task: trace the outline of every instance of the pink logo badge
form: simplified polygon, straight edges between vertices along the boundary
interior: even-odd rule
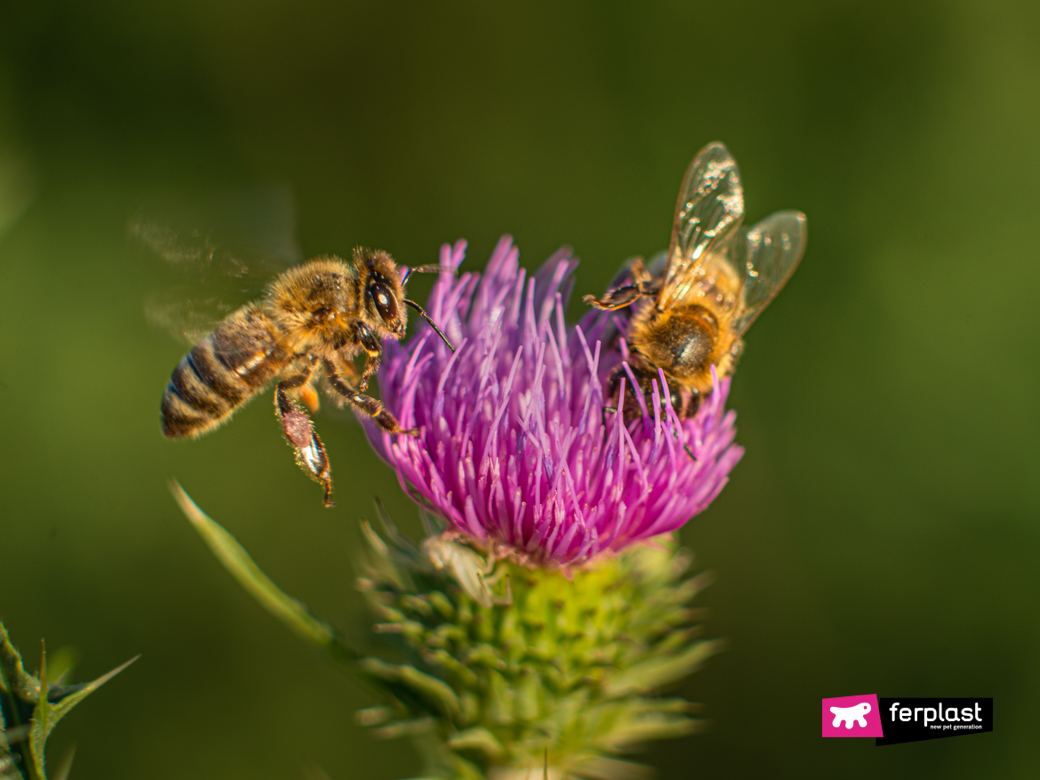
[[[826,698],[822,700],[822,737],[884,737],[876,694],[867,695]]]

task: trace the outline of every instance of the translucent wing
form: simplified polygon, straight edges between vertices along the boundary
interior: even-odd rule
[[[743,198],[739,172],[736,162],[723,144],[713,143],[703,149],[692,161],[685,175],[677,203],[667,267],[656,304],[658,309],[663,310],[684,299],[695,284],[700,270],[710,254],[721,252],[739,226],[743,216]]]
[[[286,188],[258,188],[224,193],[204,199],[192,199],[190,207],[183,204],[184,199],[160,198],[139,209],[128,223],[128,234],[137,265],[146,277],[145,312],[148,322],[189,343],[195,343],[241,305],[260,296],[270,281],[302,258],[295,240],[295,216],[291,194]]]
[[[805,215],[795,211],[784,211],[775,213],[748,230],[743,241],[735,240],[731,254],[734,267],[743,276],[742,295],[739,312],[732,323],[738,337],[744,333],[755,319],[783,287],[798,265],[805,248],[807,236]]]

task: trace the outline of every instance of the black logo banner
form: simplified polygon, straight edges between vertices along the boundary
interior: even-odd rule
[[[876,739],[876,746],[932,739],[967,735],[993,731],[993,698],[947,698],[879,698],[879,708],[884,736]]]

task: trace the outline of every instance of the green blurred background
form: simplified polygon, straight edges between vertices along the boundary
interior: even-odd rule
[[[146,324],[127,234],[128,217],[155,191],[205,194],[272,184],[292,188],[304,254],[347,253],[356,243],[384,247],[405,263],[434,262],[441,242],[470,239],[469,268],[481,267],[500,234],[513,233],[529,268],[566,242],[583,258],[576,293],[601,291],[625,258],[665,248],[678,183],[691,156],[708,141],[725,140],[742,166],[750,219],[789,207],[809,214],[809,251],[790,285],[752,331],[731,398],[747,453],[720,499],[682,533],[718,581],[705,595],[710,633],[731,643],[683,691],[706,705],[711,731],[647,753],[663,777],[1034,777],[1040,764],[1040,527],[1040,360],[1040,241],[1040,6],[1030,2],[812,2],[485,4],[94,0],[36,0],[0,10],[0,579],[0,614],[25,652],[74,645],[80,656],[77,680],[97,675],[141,652],[141,660],[76,711],[56,733],[52,755],[77,742],[76,779],[298,778],[309,761],[338,779],[390,780],[419,772],[418,758],[405,743],[377,743],[353,724],[353,710],[372,703],[357,685],[259,609],[223,572],[175,508],[165,482],[175,475],[207,511],[231,529],[282,586],[343,626],[362,613],[349,566],[358,517],[381,495],[395,517],[414,523],[415,512],[348,414],[323,413],[318,420],[337,478],[339,506],[323,511],[318,490],[294,466],[265,398],[216,435],[194,443],[165,442],[157,424],[160,394],[184,347]],[[993,734],[875,749],[870,740],[820,740],[819,698],[873,692],[883,696],[994,696],[997,722]]]

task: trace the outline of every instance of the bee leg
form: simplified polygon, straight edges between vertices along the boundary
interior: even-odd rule
[[[332,359],[332,361],[336,369],[337,374],[346,384],[357,387],[360,381],[361,373],[351,358],[345,356],[341,353],[336,353]]]
[[[602,299],[598,299],[594,296],[590,295],[583,296],[583,302],[597,309],[611,311],[627,307],[643,296],[638,286],[632,285],[626,285],[607,293]]]
[[[684,419],[694,416],[700,408],[701,396],[699,392],[693,391],[683,390],[680,396],[681,400],[681,407],[679,411],[679,415],[680,419]]]
[[[317,357],[311,356],[296,363],[294,369],[297,373],[287,379],[283,385],[290,397],[302,402],[312,414],[317,413],[320,407],[319,395],[314,383],[314,369],[318,361]]]
[[[677,411],[680,420],[684,420],[688,417],[695,415],[699,408],[701,397],[698,392],[683,389],[679,395],[680,403],[680,407]],[[690,444],[685,441],[683,445],[686,452],[692,460],[697,461],[698,460]],[[678,430],[675,435],[678,436]]]
[[[606,397],[612,399],[616,397],[619,387],[621,378],[626,375],[623,364],[619,364],[611,372],[608,376],[607,380]],[[617,414],[618,410],[616,406],[610,406],[604,405],[602,412],[602,422],[604,429],[608,429],[607,417],[605,416],[609,413]],[[619,406],[621,402],[619,398]]]
[[[637,257],[630,263],[630,274],[634,283],[622,286],[608,292],[603,298],[599,299],[591,295],[584,296],[583,301],[589,305],[602,310],[615,310],[629,306],[641,298],[653,295],[656,291],[652,284],[652,277],[646,269],[642,258]]]
[[[418,429],[403,429],[397,420],[383,405],[380,401],[362,393],[357,389],[349,386],[342,378],[331,360],[325,359],[323,365],[330,386],[346,400],[363,413],[373,418],[382,429],[389,433],[395,434],[399,433],[411,435],[418,435]]]
[[[306,384],[310,378],[309,371],[278,383],[275,392],[275,409],[285,437],[293,448],[297,465],[316,481],[324,486],[324,506],[329,507],[334,505],[332,498],[332,483],[329,463],[326,451],[314,428],[313,421],[287,396],[287,391]]]
[[[356,392],[364,393],[367,389],[370,378],[377,372],[381,363],[382,349],[381,343],[367,327],[363,325],[358,330],[357,340],[366,354],[366,362],[360,380],[355,385]]]
[[[357,383],[356,388],[359,393],[364,393],[367,389],[370,379],[378,370],[380,366],[382,353],[381,347],[375,350],[366,351],[366,362],[359,382]]]

